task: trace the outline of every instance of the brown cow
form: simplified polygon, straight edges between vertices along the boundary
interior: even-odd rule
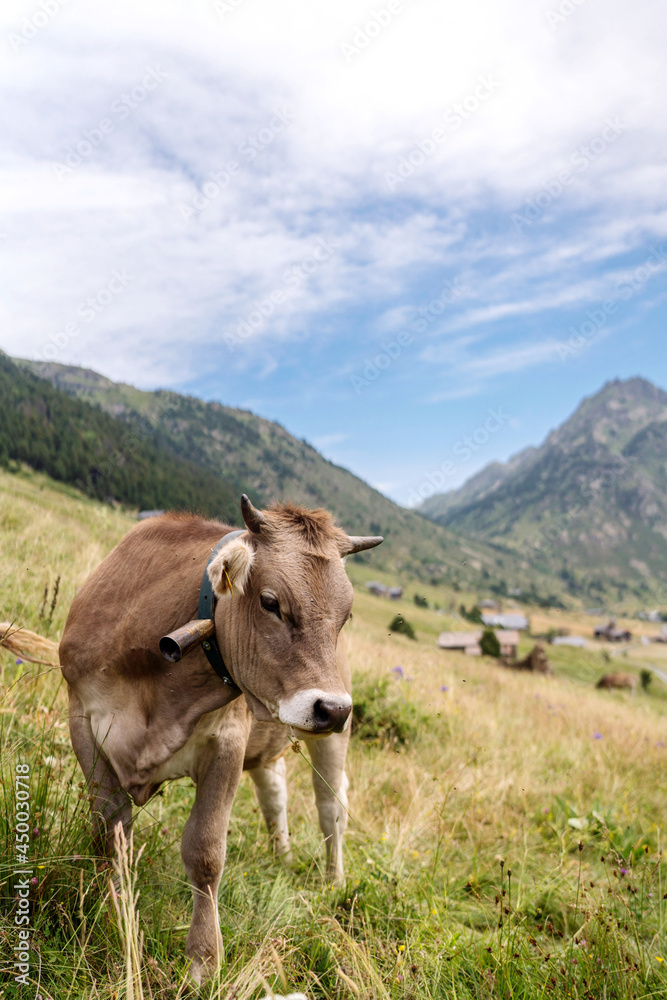
[[[223,867],[230,810],[244,768],[249,771],[277,853],[289,854],[284,756],[292,735],[304,740],[314,765],[313,782],[321,829],[325,837],[328,877],[343,878],[342,837],[346,822],[346,755],[351,707],[350,672],[339,633],[350,615],[353,594],[341,557],[379,544],[382,538],[351,538],[336,526],[329,512],[279,504],[261,513],[243,496],[241,506],[247,530],[222,546],[207,570],[217,601],[214,618],[218,646],[236,687],[223,684],[199,647],[176,663],[167,663],[157,648],[161,637],[196,617],[202,575],[216,543],[233,528],[187,515],[169,514],[142,522],[131,530],[82,587],[72,605],[60,646],[60,662],[69,689],[71,741],[93,796],[93,830],[108,852],[116,823],[131,824],[132,804],[144,805],[164,781],[189,775],[196,785],[195,802],[182,836],[181,857],[193,888],[193,918],[185,945],[197,983],[218,964],[222,947],[216,898]]]
[[[596,685],[597,689],[629,689],[634,695],[637,684],[637,678],[634,674],[620,673],[610,673],[602,676]]]

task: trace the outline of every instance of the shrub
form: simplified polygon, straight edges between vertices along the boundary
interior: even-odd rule
[[[428,602],[427,598],[416,593],[415,593],[413,598],[415,606],[421,607],[428,608]]]
[[[408,622],[400,615],[396,615],[389,625],[389,631],[403,634],[416,641],[416,636],[412,625]]]
[[[651,682],[652,678],[652,672],[647,669],[642,669],[640,673],[640,677],[641,685],[643,690],[647,691]]]
[[[381,746],[407,745],[413,743],[428,722],[428,717],[412,704],[401,699],[395,685],[390,685],[389,679],[384,678],[377,682],[365,681],[354,689],[351,731],[356,738]]]
[[[493,629],[486,629],[483,633],[480,642],[481,654],[496,657],[500,657],[501,653],[500,643]]]

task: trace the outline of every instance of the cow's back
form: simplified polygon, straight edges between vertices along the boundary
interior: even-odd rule
[[[64,677],[72,684],[95,668],[118,666],[121,670],[130,656],[133,660],[139,674],[153,663],[163,666],[158,645],[160,637],[197,616],[198,596],[203,573],[211,551],[223,535],[233,529],[223,524],[189,516],[168,514],[139,524],[130,531],[85,582],[75,597],[68,616],[59,651]]]

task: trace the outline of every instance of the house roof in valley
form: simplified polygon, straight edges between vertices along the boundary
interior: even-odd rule
[[[528,620],[526,616],[520,613],[482,613],[482,620],[485,625],[491,627],[498,627],[508,629],[513,629],[524,630],[528,628]]]
[[[452,649],[462,649],[471,648],[479,644],[482,636],[482,630],[477,630],[468,632],[443,632],[439,635],[438,644],[439,648]],[[516,630],[504,630],[500,629],[496,631],[496,635],[501,645],[518,645],[519,639],[519,632]]]

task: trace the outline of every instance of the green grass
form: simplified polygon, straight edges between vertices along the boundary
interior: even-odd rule
[[[205,998],[260,1000],[271,987],[281,994],[302,989],[312,1000],[355,997],[400,1000],[575,997],[587,1000],[656,1000],[667,995],[667,871],[662,854],[666,806],[664,700],[653,693],[597,692],[588,676],[604,661],[596,650],[548,649],[557,670],[554,678],[517,675],[493,663],[437,650],[433,637],[456,619],[414,605],[409,585],[403,602],[382,601],[358,590],[348,641],[358,696],[350,755],[350,824],[346,842],[346,884],[334,889],[321,877],[323,854],[305,759],[288,754],[289,810],[295,861],[289,869],[273,859],[249,779],[242,782],[233,811],[220,899],[224,954],[221,972],[200,993]],[[64,686],[58,672],[18,663],[0,652],[0,766],[2,774],[0,825],[0,937],[3,974],[0,998],[35,998],[38,969],[42,998],[100,1000],[131,996],[125,952],[129,931],[120,929],[109,894],[109,872],[93,854],[88,832],[86,791],[69,743]],[[42,476],[0,476],[3,558],[0,574],[1,614],[58,638],[72,594],[90,569],[133,522],[130,518],[52,486]],[[179,858],[180,834],[194,796],[190,781],[177,781],[136,812],[135,851],[138,927],[143,937],[140,996],[174,1000],[186,995],[184,943],[191,912],[190,893]],[[13,769],[18,761],[30,763],[32,808],[29,858],[35,872],[32,919],[35,946],[30,987],[17,988],[8,972],[15,938]],[[58,601],[51,626],[39,615],[45,579],[61,575],[63,602]],[[387,632],[386,624],[399,611],[415,624],[418,642]]]

